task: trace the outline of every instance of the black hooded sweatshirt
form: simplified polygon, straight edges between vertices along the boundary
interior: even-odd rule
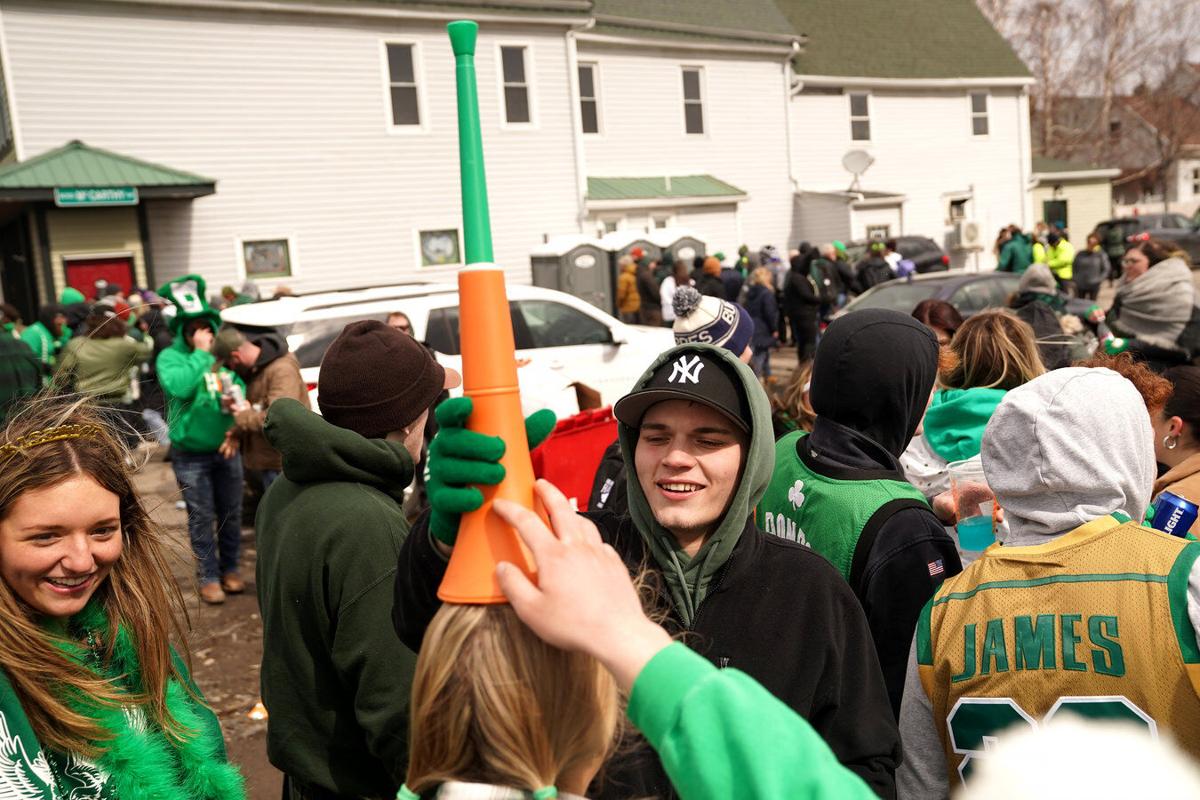
[[[931,330],[907,315],[882,309],[864,309],[834,321],[827,329],[815,356],[810,397],[817,418],[812,433],[798,440],[793,457],[800,458],[809,469],[825,477],[845,481],[872,481],[881,479],[906,481],[898,461],[923,417],[936,374],[939,348]],[[851,586],[866,612],[894,712],[899,713],[909,648],[920,611],[942,581],[963,569],[953,541],[928,506],[914,503],[889,503],[879,509],[865,527],[856,556],[864,565]]]

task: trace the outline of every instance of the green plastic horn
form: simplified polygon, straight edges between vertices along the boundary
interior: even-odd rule
[[[453,21],[447,26],[456,63],[461,192],[467,264],[493,261],[489,208],[478,105],[478,94],[474,60],[478,24],[472,20]]]
[[[480,487],[485,501],[479,510],[462,515],[455,547],[437,595],[445,602],[465,604],[507,603],[494,575],[498,562],[513,563],[536,581],[535,563],[512,529],[490,510],[494,499],[503,498],[534,508],[534,477],[526,435],[518,385],[514,338],[502,269],[492,262],[493,256],[474,63],[474,54],[478,25],[472,21],[456,21],[447,25],[456,61],[462,204],[467,266],[458,275],[460,310],[459,318],[464,394],[472,398],[473,408],[468,425],[470,429],[502,438],[507,446],[500,463],[505,467],[505,480],[495,487]]]

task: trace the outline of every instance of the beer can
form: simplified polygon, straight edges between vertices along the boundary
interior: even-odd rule
[[[1197,505],[1172,493],[1164,491],[1159,496],[1153,507],[1153,515],[1151,521],[1151,527],[1174,536],[1183,537],[1189,532],[1200,511]]]

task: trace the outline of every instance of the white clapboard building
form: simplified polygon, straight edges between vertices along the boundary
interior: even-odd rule
[[[895,23],[895,5],[878,0],[693,0],[687,3],[637,0],[506,0],[493,2],[352,0],[6,0],[0,4],[0,132],[0,251],[3,297],[28,315],[69,285],[89,293],[97,278],[140,287],[190,272],[204,275],[212,289],[253,280],[265,295],[280,285],[303,291],[446,278],[462,263],[454,63],[444,25],[453,18],[474,18],[482,25],[476,58],[496,258],[517,282],[530,280],[530,254],[552,237],[682,229],[696,234],[711,251],[880,235],[921,234],[955,248],[960,220],[976,221],[989,232],[1007,222],[1030,225],[1027,71],[968,0],[922,0],[910,26]],[[969,241],[955,259],[987,268],[993,258]],[[871,163],[856,179],[842,164],[857,150]],[[869,35],[856,27],[887,17],[890,24]]]

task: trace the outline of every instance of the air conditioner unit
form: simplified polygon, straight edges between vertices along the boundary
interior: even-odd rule
[[[959,220],[956,224],[956,249],[965,250],[977,250],[985,248],[983,228],[979,222],[972,220]]]

